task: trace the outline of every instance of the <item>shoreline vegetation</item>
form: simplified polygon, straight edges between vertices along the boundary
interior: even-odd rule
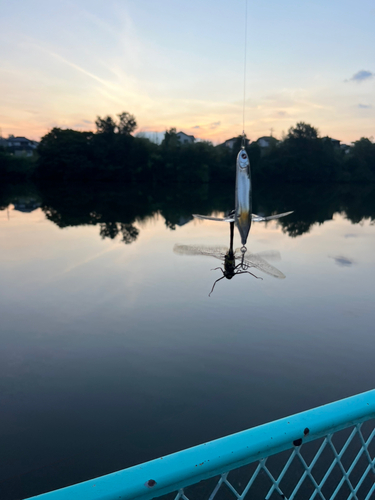
[[[137,126],[134,116],[124,111],[114,120],[111,116],[96,119],[96,132],[85,132],[69,129],[54,128],[41,139],[34,156],[30,158],[14,156],[4,147],[0,148],[0,174],[3,179],[43,182],[47,180],[68,181],[119,181],[136,185],[140,183],[160,186],[173,184],[192,185],[233,182],[235,175],[235,160],[241,145],[240,135],[231,149],[224,145],[214,146],[211,142],[205,141],[186,144],[181,144],[174,127],[167,131],[160,145],[146,138],[132,135]],[[250,159],[252,177],[257,180],[270,182],[313,183],[375,183],[375,144],[366,137],[354,142],[353,146],[345,150],[339,147],[338,142],[328,137],[320,137],[317,128],[302,122],[290,128],[287,134],[281,141],[271,138],[269,147],[265,149],[260,147],[257,142],[252,142],[247,148]]]

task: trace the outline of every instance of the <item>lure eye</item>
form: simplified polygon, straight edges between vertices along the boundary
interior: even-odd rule
[[[246,159],[246,154],[242,154],[242,158],[245,159]]]

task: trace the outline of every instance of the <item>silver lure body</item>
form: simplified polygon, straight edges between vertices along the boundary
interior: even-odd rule
[[[252,219],[252,195],[250,171],[250,164],[248,156],[245,149],[243,147],[238,154],[236,164],[236,178],[235,201],[235,222],[240,233],[242,246],[246,244],[247,238],[250,230]]]
[[[286,212],[269,216],[261,216],[256,214],[252,214],[252,190],[250,170],[250,162],[246,151],[243,147],[238,154],[236,164],[236,176],[235,199],[235,210],[224,217],[215,217],[203,215],[193,214],[194,217],[203,220],[227,222],[231,223],[235,222],[240,234],[242,246],[246,244],[247,239],[251,226],[252,221],[257,222],[267,221],[279,219],[294,212],[292,211]]]

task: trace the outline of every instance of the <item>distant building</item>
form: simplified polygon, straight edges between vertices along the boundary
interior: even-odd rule
[[[324,139],[322,140],[329,141],[331,143],[334,148],[339,149],[341,147],[340,144],[341,141],[339,140],[334,139],[327,136],[322,138]]]
[[[348,154],[350,152],[351,146],[349,145],[344,144],[340,144],[340,150],[344,152],[344,154]]]
[[[261,152],[261,156],[265,155],[271,147],[275,147],[279,142],[277,139],[271,136],[263,136],[259,138],[258,138],[256,142],[257,144],[260,148]]]
[[[241,137],[242,136],[237,136],[235,137],[234,137],[225,141],[224,143],[220,144],[220,146],[224,146],[232,150],[233,150],[234,145],[238,142]],[[245,141],[245,147],[248,147],[250,140],[246,138]]]
[[[188,223],[192,220],[195,219],[191,216],[180,216],[179,221],[175,224],[181,227]]]
[[[176,135],[180,144],[185,144],[194,143],[195,141],[195,137],[192,135],[188,135],[181,131],[176,134]]]
[[[9,136],[5,141],[7,146],[11,153],[12,153],[16,156],[32,156],[34,152],[38,145],[37,141],[30,140],[24,137],[19,137]]]
[[[41,206],[40,202],[33,198],[29,198],[25,197],[26,198],[20,198],[14,201],[13,206],[14,204],[14,210],[21,211],[19,212],[29,213],[35,210]]]
[[[271,136],[264,136],[257,139],[257,143],[261,149],[266,149],[276,145],[279,141],[275,138]]]

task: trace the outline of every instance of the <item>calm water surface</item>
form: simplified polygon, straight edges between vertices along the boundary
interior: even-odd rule
[[[374,388],[374,339],[375,227],[364,213],[354,225],[343,210],[332,210],[332,220],[306,221],[308,232],[294,236],[277,222],[253,224],[247,246],[252,253],[275,252],[270,263],[285,274],[286,279],[277,279],[252,269],[263,281],[246,274],[218,282],[212,296],[207,296],[221,271],[211,271],[221,263],[212,257],[178,255],[173,252],[174,244],[224,246],[229,244],[229,224],[192,220],[186,215],[197,211],[193,196],[184,214],[171,223],[165,210],[155,210],[125,223],[122,234],[109,223],[100,225],[100,213],[91,214],[86,223],[61,223],[61,213],[38,200],[22,197],[0,207],[0,342],[0,499],[17,499],[104,474],[262,423]],[[296,211],[291,220],[302,226],[309,213],[307,198],[300,191],[298,201],[282,208]],[[240,246],[239,235],[235,232],[235,246]],[[87,196],[84,190],[77,197]]]

